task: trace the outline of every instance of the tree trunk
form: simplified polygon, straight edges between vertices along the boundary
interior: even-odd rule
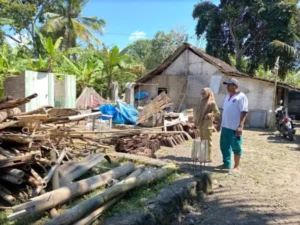
[[[112,78],[112,74],[109,74],[108,78],[107,87],[107,91],[106,95],[107,99],[110,98],[111,100],[111,90],[110,86],[111,88]]]
[[[84,218],[76,222],[74,225],[89,225],[93,223],[102,213],[115,204],[126,195],[124,194],[121,195],[111,200],[104,205],[93,212]],[[133,177],[137,177],[143,172],[145,168],[142,166],[141,166],[127,177],[125,180],[130,178]],[[124,183],[124,180],[120,182],[120,183]]]
[[[242,56],[241,52],[237,50],[236,55],[236,67],[240,72],[243,68],[242,67]]]
[[[63,187],[33,198],[31,198],[29,202],[13,207],[14,213],[8,216],[8,219],[11,220],[17,219],[28,214],[31,214],[35,212],[39,212],[51,209],[58,205],[66,202],[78,196],[80,196],[86,193],[102,186],[109,183],[114,179],[117,179],[131,172],[134,168],[134,163],[127,163],[123,165],[107,172],[99,175],[75,182],[66,187]]]
[[[121,182],[116,185],[109,188],[97,195],[93,196],[93,197],[82,202],[77,205],[64,213],[64,214],[60,215],[49,222],[45,225],[65,225],[72,224],[89,213],[95,210],[102,205],[108,201],[114,198],[135,188],[140,186],[149,184],[162,179],[166,177],[176,170],[176,168],[172,163],[160,169],[156,170],[146,171],[137,177],[133,177],[125,180]]]

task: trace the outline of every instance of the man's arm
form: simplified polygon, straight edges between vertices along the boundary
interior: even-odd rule
[[[244,127],[244,125],[246,121],[246,119],[248,112],[242,112],[241,115],[239,126],[240,127]]]
[[[242,133],[246,119],[248,112],[241,112],[241,114],[239,126],[236,131],[236,136],[241,136],[242,134]]]
[[[243,132],[244,125],[246,121],[247,114],[249,110],[248,109],[248,100],[246,96],[245,96],[241,99],[239,107],[241,112],[239,125],[236,131],[236,136],[241,136],[242,134],[242,130]]]

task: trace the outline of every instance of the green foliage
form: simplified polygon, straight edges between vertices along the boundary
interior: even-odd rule
[[[43,26],[46,32],[54,34],[56,33],[63,34],[64,40],[63,46],[65,49],[76,46],[76,40],[77,38],[91,45],[94,43],[100,44],[100,40],[94,36],[93,31],[103,34],[104,30],[103,30],[106,23],[103,19],[99,19],[96,17],[82,17],[81,13],[84,7],[88,2],[87,0],[64,0],[66,1],[57,0],[56,7],[50,8],[52,9],[46,13],[46,22]]]
[[[300,86],[300,70],[296,71],[296,70],[292,71],[289,71],[284,81],[290,84],[291,84],[295,85]]]
[[[0,89],[4,88],[3,87],[3,83],[6,78],[10,76],[17,75],[18,75],[25,70],[26,67],[25,67],[24,63],[17,55],[7,44],[2,44],[4,45],[0,46]]]
[[[25,28],[31,23],[32,19],[35,15],[37,10],[37,6],[36,3],[31,3],[35,1],[16,1],[4,0],[0,0],[0,25],[13,25],[12,27],[16,32],[20,32],[21,30]]]
[[[39,37],[39,39],[42,45],[45,54],[43,58],[40,54],[38,59],[32,59],[28,57],[27,57],[29,68],[35,71],[53,72],[53,68],[56,61],[62,57],[62,53],[60,50],[60,46],[62,42],[63,38],[61,37],[56,40],[54,44],[53,41],[51,37],[44,37],[40,31],[36,28],[35,31]]]
[[[275,77],[271,70],[267,69],[266,70],[262,64],[256,69],[258,70],[255,70],[255,76],[261,78],[268,79],[272,80],[276,78]]]
[[[200,3],[195,6],[193,13],[193,17],[197,20],[196,31],[197,36],[206,35],[207,41],[207,53],[222,59],[230,63],[229,56],[231,54],[236,56],[236,67],[243,72],[242,60],[244,56],[248,59],[248,67],[245,72],[253,72],[262,64],[266,67],[273,67],[278,55],[271,46],[270,43],[276,40],[292,43],[298,40],[300,32],[300,21],[299,17],[300,13],[296,0],[278,0],[274,1],[266,0],[248,1],[250,0],[230,1],[221,0],[218,6],[210,2],[206,1]],[[280,57],[280,66],[279,74],[282,79],[289,69],[293,67],[294,58],[287,54]]]
[[[129,59],[129,55],[125,54],[122,53],[117,46],[115,46],[111,49],[110,50],[104,45],[103,44],[103,48],[100,53],[100,58],[103,62],[104,66],[102,70],[103,75],[107,81],[106,92],[106,96],[110,98],[110,93],[109,91],[111,87],[112,81],[115,80],[120,81],[121,85],[125,83],[123,82],[127,80],[130,81],[128,78],[133,77],[132,81],[136,78],[134,73],[131,72],[130,69],[131,68],[126,62],[127,59]]]
[[[64,58],[66,62],[69,66],[69,74],[72,74],[77,75],[77,84],[81,86],[81,90],[82,89],[87,86],[93,86],[97,80],[101,78],[101,71],[103,67],[103,62],[96,58],[97,57],[92,57],[82,60],[77,61],[77,62],[73,61],[73,63],[71,60],[64,56]]]
[[[172,53],[179,47],[182,43],[187,41],[187,35],[179,31],[171,30],[169,34],[162,31],[158,31],[155,36],[154,39],[150,40],[146,39],[142,40],[137,40],[122,51],[128,54],[137,62],[144,65],[145,68],[149,71],[157,66]]]

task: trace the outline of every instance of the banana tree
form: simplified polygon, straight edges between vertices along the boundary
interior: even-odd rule
[[[31,69],[36,71],[45,72],[53,72],[54,63],[59,59],[61,58],[63,53],[60,50],[60,46],[62,42],[63,38],[61,37],[56,40],[54,44],[53,41],[51,37],[44,37],[38,29],[36,27],[36,32],[38,35],[41,43],[45,52],[45,56],[43,58],[40,54],[38,59],[32,59],[28,57],[28,64],[30,68]]]
[[[68,69],[71,74],[73,74],[77,76],[77,82],[80,86],[82,90],[87,86],[94,86],[95,84],[95,80],[99,79],[101,76],[101,72],[103,68],[103,64],[99,59],[89,58],[83,62],[74,62],[69,59],[65,56],[64,57],[65,61],[69,67]]]
[[[23,70],[24,72],[25,66],[23,68],[21,64],[22,63],[20,59],[15,55],[11,52],[8,51],[8,46],[4,43],[0,48],[0,96],[2,96],[3,90],[3,83],[7,77],[15,75],[20,75]]]
[[[106,92],[107,97],[110,97],[110,90],[113,78],[117,71],[119,73],[120,71],[116,69],[120,69],[125,68],[126,64],[125,60],[129,58],[129,57],[130,56],[121,54],[120,49],[116,46],[115,46],[110,50],[107,49],[106,46],[103,46],[102,53],[101,51],[100,58],[104,65],[102,71],[105,76],[106,76],[107,82],[107,94]]]

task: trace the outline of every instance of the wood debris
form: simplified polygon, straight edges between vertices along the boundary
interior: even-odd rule
[[[171,100],[168,95],[164,92],[163,92],[158,96],[149,104],[145,106],[141,112],[137,121],[137,124],[140,124],[145,122],[153,115],[170,106],[174,103],[171,102]]]

